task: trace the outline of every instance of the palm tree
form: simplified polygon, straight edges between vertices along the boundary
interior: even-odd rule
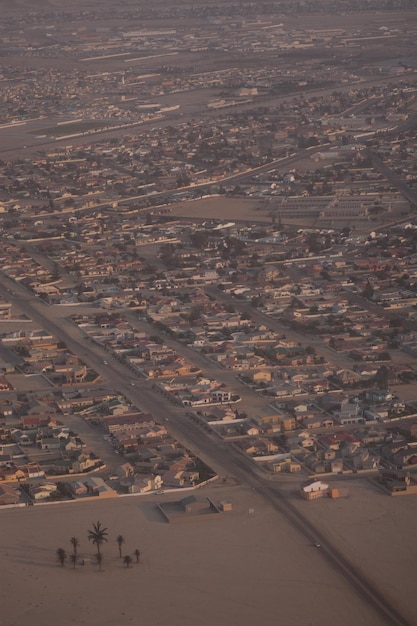
[[[97,564],[98,564],[99,569],[100,573],[102,570],[102,565],[103,557],[101,553],[99,551],[95,556]]]
[[[107,532],[107,528],[103,528],[101,522],[97,521],[88,532],[88,540],[92,541],[92,543],[96,545],[97,549],[97,554],[100,555],[100,547],[103,543],[108,541],[107,537],[108,533]]]
[[[122,535],[118,535],[117,539],[116,540],[118,545],[119,551],[119,557],[122,558],[122,546],[125,541],[124,537]]]
[[[79,540],[75,536],[70,538],[70,542],[72,545],[73,549],[73,553],[77,558],[77,550],[79,546]]]
[[[128,555],[126,555],[123,559],[123,561],[127,568],[129,568],[132,562],[132,557]]]
[[[62,548],[58,548],[56,552],[57,558],[62,568],[64,565],[65,561],[67,557],[66,551]]]
[[[77,561],[77,555],[78,554],[74,553],[70,555],[70,560],[73,565],[74,570],[75,569]]]
[[[136,563],[139,563],[140,558],[140,554],[141,554],[139,549],[137,547],[134,552],[134,554],[136,558]]]

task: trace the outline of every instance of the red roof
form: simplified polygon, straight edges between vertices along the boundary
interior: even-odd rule
[[[339,444],[343,442],[351,443],[360,441],[353,435],[347,432],[343,432],[338,432],[320,437],[319,442],[328,445],[333,445],[337,443]]]

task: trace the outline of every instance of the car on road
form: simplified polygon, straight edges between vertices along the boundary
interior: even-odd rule
[[[318,542],[314,542],[314,546],[317,548],[320,548],[321,546],[322,545]]]
[[[106,360],[104,360],[103,363],[104,365],[108,365],[108,361]]]

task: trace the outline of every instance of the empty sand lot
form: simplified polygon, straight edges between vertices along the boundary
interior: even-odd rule
[[[289,526],[273,508],[249,488],[212,486],[199,491],[197,495],[208,495],[217,502],[228,498],[233,504],[233,511],[222,515],[222,519],[171,525],[163,522],[156,508],[157,496],[129,497],[105,501],[52,505],[0,511],[0,556],[2,564],[2,626],[34,626],[83,624],[106,626],[137,624],[144,626],[195,626],[243,626],[289,624],[296,626],[349,626],[380,626],[381,621],[324,560],[319,551]],[[98,571],[93,559],[83,567],[73,570],[69,561],[63,569],[56,563],[55,551],[60,546],[70,552],[69,538],[75,535],[80,539],[80,555],[93,558],[94,548],[87,540],[87,530],[97,519],[109,528],[109,542],[103,546],[103,572]],[[137,546],[142,552],[141,563],[127,570],[119,559],[116,538],[121,533],[125,538],[124,552],[132,554]],[[361,535],[367,520],[360,514],[360,526],[354,531]],[[164,494],[158,498],[174,499],[173,495]],[[375,553],[367,552],[366,565]],[[248,515],[251,507],[255,508],[255,515]]]
[[[410,624],[417,624],[417,600],[415,566],[417,559],[416,523],[417,515],[417,495],[390,496],[377,484],[375,474],[366,479],[341,481],[339,486],[348,486],[350,495],[347,499],[333,500],[325,498],[312,502],[303,501],[293,494],[293,501],[302,514],[306,515],[329,539],[332,545],[337,546],[357,567],[368,579],[372,580],[377,588],[383,592],[387,600],[408,619]]]
[[[257,200],[242,198],[229,198],[221,195],[203,199],[178,203],[172,207],[172,215],[184,218],[231,220],[235,220],[252,222],[260,222],[271,223],[271,218],[265,209],[263,200]],[[257,209],[263,207],[261,211]]]

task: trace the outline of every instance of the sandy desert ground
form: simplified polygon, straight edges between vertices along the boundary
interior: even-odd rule
[[[219,219],[242,220],[242,221],[271,223],[271,217],[268,217],[263,200],[257,200],[242,198],[230,198],[222,196],[214,196],[193,201],[183,202],[177,204],[172,207],[172,215],[184,218],[211,219]],[[261,210],[256,210],[261,207]]]
[[[212,486],[198,491],[199,495],[208,495],[216,501],[227,499],[233,502],[233,512],[223,514],[222,519],[171,525],[164,523],[157,512],[155,496],[121,498],[113,500],[1,510],[0,515],[0,551],[2,566],[2,626],[90,625],[111,626],[135,623],[144,626],[189,626],[196,624],[203,626],[243,626],[289,624],[293,626],[349,626],[380,626],[380,620],[321,557],[320,550],[309,544],[269,505],[249,488]],[[365,566],[379,572],[390,562],[396,570],[411,567],[411,555],[398,554],[397,545],[404,549],[405,541],[398,538],[399,511],[392,516],[392,498],[381,496],[382,508],[362,509],[362,495],[358,501],[354,496],[342,503],[299,503],[322,518],[323,504],[331,531]],[[74,571],[69,563],[62,569],[56,562],[55,551],[60,546],[70,551],[69,537],[76,535],[80,540],[82,556],[92,557],[95,549],[87,542],[87,530],[97,519],[110,529],[109,542],[104,547],[103,572],[99,572],[93,561]],[[142,553],[142,562],[127,570],[119,559],[115,537],[121,533],[126,538],[125,553],[132,553],[138,546]],[[401,498],[400,508],[404,501],[411,516],[416,510],[417,500]],[[393,534],[383,551],[384,539]],[[352,540],[355,536],[362,538],[358,545]],[[402,593],[397,582],[394,593]],[[248,515],[251,507],[255,508],[255,515]],[[343,539],[337,532],[343,525]],[[172,495],[165,494],[162,498],[174,499]]]
[[[373,581],[377,588],[383,591],[393,606],[409,619],[410,624],[417,624],[417,596],[415,592],[415,564],[417,560],[416,522],[417,510],[417,495],[411,495],[391,497],[376,482],[374,473],[367,478],[363,478],[341,481],[340,486],[348,486],[350,496],[346,499],[332,500],[326,498],[313,502],[302,501],[294,492],[291,500],[303,514],[307,515],[314,525],[327,535],[331,543],[341,549],[367,578]]]

